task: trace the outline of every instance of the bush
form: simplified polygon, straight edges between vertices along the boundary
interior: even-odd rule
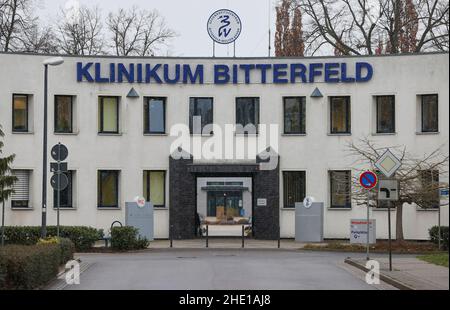
[[[50,238],[43,239],[39,239],[38,243],[36,244],[54,244],[59,246],[60,252],[60,265],[64,264],[68,261],[73,259],[73,255],[75,251],[75,247],[73,243],[70,239],[65,238],[49,237]]]
[[[90,227],[80,226],[60,226],[60,237],[66,238],[71,240],[75,246],[76,251],[85,251],[91,248],[97,240],[103,238],[103,230]],[[5,228],[6,244],[33,245],[39,241],[41,233],[41,226],[10,226]],[[57,226],[47,226],[47,236],[51,237],[57,235]]]
[[[442,249],[447,250],[449,249],[449,227],[447,226],[441,226],[441,243]],[[439,240],[438,238],[439,232],[439,228],[438,226],[434,226],[429,229],[429,233],[430,239],[433,243],[438,244]]]
[[[0,248],[0,274],[2,274],[3,280],[0,280],[0,289],[32,289],[40,287],[50,281],[57,275],[61,257],[61,252],[60,247],[56,244],[38,244],[29,246],[19,245],[8,245]]]
[[[72,260],[74,256],[75,249],[75,245],[74,244],[70,239],[66,238],[61,238],[59,239],[60,255],[60,265],[64,264],[70,260]]]
[[[111,230],[111,246],[114,250],[123,251],[142,249],[147,248],[150,242],[145,238],[138,237],[138,229],[130,226],[126,226],[124,227],[113,227]]]

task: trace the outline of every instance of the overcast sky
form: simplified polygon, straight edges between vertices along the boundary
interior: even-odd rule
[[[121,7],[128,8],[134,5],[150,10],[155,9],[159,11],[161,15],[165,17],[167,24],[179,34],[172,42],[168,50],[169,56],[212,56],[212,42],[206,30],[206,23],[211,13],[222,8],[228,8],[236,12],[242,20],[242,32],[236,43],[236,57],[268,56],[268,38],[269,16],[272,30],[272,42],[275,28],[275,4],[278,0],[129,0],[78,0],[81,5],[97,5],[101,8],[104,18],[110,10],[114,11]],[[67,0],[38,0],[39,10],[39,15],[42,20],[54,20],[61,7],[63,8]],[[216,44],[216,56],[233,56],[232,45],[222,46]],[[272,55],[274,50],[272,45]]]

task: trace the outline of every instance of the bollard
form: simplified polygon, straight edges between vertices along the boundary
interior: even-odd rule
[[[173,248],[173,225],[171,225],[170,228],[171,228],[169,233],[170,237],[169,236],[170,244],[170,248]]]
[[[208,248],[209,244],[209,226],[207,223],[206,228],[206,248]]]
[[[279,250],[280,248],[281,239],[279,235],[278,240],[278,246],[277,244],[278,248]]]
[[[244,225],[242,225],[242,248],[244,248]]]

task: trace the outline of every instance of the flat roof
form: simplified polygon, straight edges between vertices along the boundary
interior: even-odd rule
[[[35,56],[41,56],[54,57],[56,56],[78,58],[88,58],[133,59],[207,59],[230,60],[234,59],[241,60],[253,60],[263,59],[267,60],[280,59],[330,59],[337,58],[335,59],[344,58],[364,58],[387,57],[416,56],[441,55],[449,54],[449,52],[443,52],[439,51],[433,52],[406,53],[392,54],[368,55],[354,55],[332,56],[334,55],[326,56],[315,56],[293,57],[254,57],[215,57],[201,56],[197,57],[191,56],[127,56],[105,55],[79,55],[57,54],[38,53],[18,52],[4,52],[0,51],[0,55],[12,55]]]

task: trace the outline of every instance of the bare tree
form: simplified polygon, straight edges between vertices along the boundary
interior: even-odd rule
[[[107,26],[113,41],[112,49],[117,56],[129,56],[133,55],[144,56],[154,55],[158,48],[168,40],[175,36],[175,32],[168,27],[163,17],[155,10],[151,11],[143,10],[138,10],[136,6],[127,11],[122,9],[115,13],[110,13],[107,20]]]
[[[307,43],[307,52],[313,55],[325,46],[331,47],[337,55],[354,55],[384,53],[418,52],[426,50],[448,50],[448,9],[449,5],[447,0],[379,0],[375,1],[367,0],[290,0],[298,5],[305,16],[304,30]]]
[[[61,11],[58,18],[61,22],[57,26],[57,37],[58,45],[62,52],[71,55],[96,55],[103,54],[104,50],[104,39],[102,31],[103,27],[100,9],[97,7],[90,8],[82,5],[80,8],[70,12]]]
[[[22,47],[22,37],[24,32],[29,30],[35,23],[36,19],[33,15],[33,0],[0,0],[0,50],[7,52],[12,51],[19,51]]]
[[[46,27],[42,27],[37,23],[36,23],[21,35],[20,41],[22,46],[21,49],[24,52],[55,54],[59,52],[58,50],[58,46],[55,35],[53,30],[50,26]]]
[[[276,23],[275,46],[275,52],[276,56],[304,56],[304,51],[303,26],[301,10],[292,0],[282,0],[280,4],[276,8],[276,14],[277,18]]]
[[[448,163],[449,157],[445,150],[444,146],[437,148],[430,153],[419,156],[408,153],[406,146],[394,146],[389,148],[401,160],[402,165],[396,173],[395,178],[399,183],[399,201],[393,202],[393,206],[396,210],[396,237],[399,242],[404,241],[403,226],[403,207],[408,205],[417,206],[421,208],[431,208],[440,205],[440,189],[448,189],[448,183],[440,181],[448,178]],[[374,164],[387,148],[379,146],[373,141],[365,138],[355,143],[351,142],[347,147],[347,153],[355,159],[354,165],[361,167],[361,170],[366,169],[376,170]],[[352,186],[351,197],[359,205],[367,205],[367,191],[358,186]],[[383,206],[383,204],[372,197],[368,203],[373,207]],[[359,175],[352,175],[352,184],[358,184]]]

